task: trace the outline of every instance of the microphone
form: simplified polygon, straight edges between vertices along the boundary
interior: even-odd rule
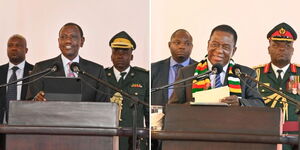
[[[212,74],[220,74],[223,70],[223,66],[219,63],[218,63],[212,66]]]
[[[235,64],[232,68],[233,74],[239,77],[243,74],[242,73],[240,70],[241,66],[239,64]]]
[[[55,62],[51,65],[52,66],[42,71],[38,72],[34,74],[29,75],[25,77],[19,79],[5,84],[0,85],[0,88],[8,86],[16,83],[20,81],[21,81],[37,76],[41,75],[40,77],[34,80],[35,81],[49,74],[49,73],[58,71],[59,66],[58,63],[59,62]],[[24,85],[28,83],[26,83],[21,84]]]
[[[232,69],[234,74],[240,78],[242,81],[242,78],[246,78],[251,80],[259,85],[264,87],[265,88],[266,88],[271,91],[285,98],[290,101],[299,108],[300,108],[300,102],[293,98],[287,95],[282,92],[275,89],[269,86],[264,83],[257,80],[249,75],[245,73],[241,72],[241,65],[235,64]],[[244,80],[245,85],[247,85],[248,86],[246,82]],[[258,92],[257,90],[256,92]]]
[[[79,73],[80,71],[79,63],[75,62],[73,62],[70,66],[71,71],[76,72],[74,73]]]
[[[205,78],[211,75],[212,74],[218,74],[222,72],[223,70],[223,66],[220,64],[218,63],[212,66],[212,71],[210,71],[210,70],[202,74],[194,75],[196,76],[191,76],[187,78],[173,82],[173,83],[165,85],[160,87],[154,88],[151,89],[151,93],[155,92],[159,90],[161,90],[168,87],[175,85],[191,80],[196,79],[200,79]]]

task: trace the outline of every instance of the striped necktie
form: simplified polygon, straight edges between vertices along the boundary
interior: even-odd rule
[[[220,77],[220,73],[216,75],[215,82],[215,88],[221,87],[222,85],[221,78]]]

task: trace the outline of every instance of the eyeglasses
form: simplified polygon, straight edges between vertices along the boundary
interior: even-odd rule
[[[186,46],[192,46],[192,42],[186,42],[174,41],[175,42],[170,42],[173,44],[177,46],[182,45],[180,44],[184,44]]]
[[[230,52],[232,48],[233,47],[229,44],[221,44],[218,42],[212,41],[214,42],[209,42],[209,47],[211,48],[215,48],[213,49],[218,48],[221,46],[223,50],[227,51],[225,52]]]

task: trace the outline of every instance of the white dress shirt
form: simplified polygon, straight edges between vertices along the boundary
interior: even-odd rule
[[[72,60],[70,60],[63,55],[61,53],[61,57],[65,73],[66,78],[69,72],[70,67],[69,69],[70,66],[67,64],[70,62],[75,62],[79,63],[79,55],[78,55]],[[77,76],[78,78],[78,74],[74,72],[73,72],[76,78]]]
[[[227,64],[223,67],[223,71],[220,73],[220,77],[222,85],[224,85],[224,84],[226,73],[229,63]],[[215,81],[216,75],[215,74],[211,74],[210,77],[211,84],[211,88],[215,88]],[[208,63],[208,69],[211,70],[213,65],[211,64],[209,60],[207,61]]]
[[[115,76],[115,77],[118,82],[121,77],[121,72],[119,72],[114,66],[113,69]],[[126,72],[126,73],[123,80],[125,79],[129,72],[131,67],[130,66],[125,70],[122,72]]]
[[[19,69],[16,71],[17,79],[23,78],[25,63],[25,59],[24,61],[20,63],[17,65],[15,65],[9,62],[9,64],[7,76],[7,83],[8,83],[11,76],[13,72],[12,69],[15,66],[17,66]],[[22,85],[21,87],[22,81],[18,81],[20,82],[17,82],[17,100],[20,100],[21,99]]]

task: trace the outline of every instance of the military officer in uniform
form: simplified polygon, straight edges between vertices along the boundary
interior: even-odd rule
[[[299,79],[300,75],[300,69],[299,65],[291,63],[291,59],[294,51],[293,43],[297,38],[297,34],[291,26],[286,23],[281,23],[276,26],[267,34],[267,38],[269,41],[268,52],[271,58],[271,62],[260,66],[254,67],[257,73],[257,79],[275,89],[276,89],[293,98],[300,101],[300,83]],[[267,106],[272,107],[270,108],[278,107],[282,108],[285,121],[283,127],[283,131],[290,134],[297,133],[292,131],[297,131],[298,129],[297,115],[295,114],[296,106],[288,101],[287,99],[269,90],[259,86],[258,88]],[[289,145],[284,145],[284,149],[290,149]]]
[[[132,52],[136,47],[134,40],[124,31],[123,31],[113,36],[109,43],[112,50],[111,59],[113,63],[113,66],[105,69],[108,81],[113,85],[132,95],[136,96],[142,101],[149,103],[149,72],[144,69],[138,67],[134,67],[130,66],[130,62],[133,60],[133,56]],[[121,114],[119,120],[121,121],[119,123],[120,127],[132,127],[132,111],[131,107],[133,102],[129,99],[125,97],[121,97],[118,101],[114,97],[110,101],[118,103],[121,111]],[[144,106],[140,104],[137,109],[138,110],[137,121],[137,126],[140,128],[145,126],[149,127],[149,109]],[[119,147],[120,145],[120,150],[127,150],[132,148],[132,139],[127,137],[121,137]],[[146,139],[142,139],[142,141],[140,145],[141,149],[146,149]],[[116,95],[116,91],[112,91],[112,95]]]

